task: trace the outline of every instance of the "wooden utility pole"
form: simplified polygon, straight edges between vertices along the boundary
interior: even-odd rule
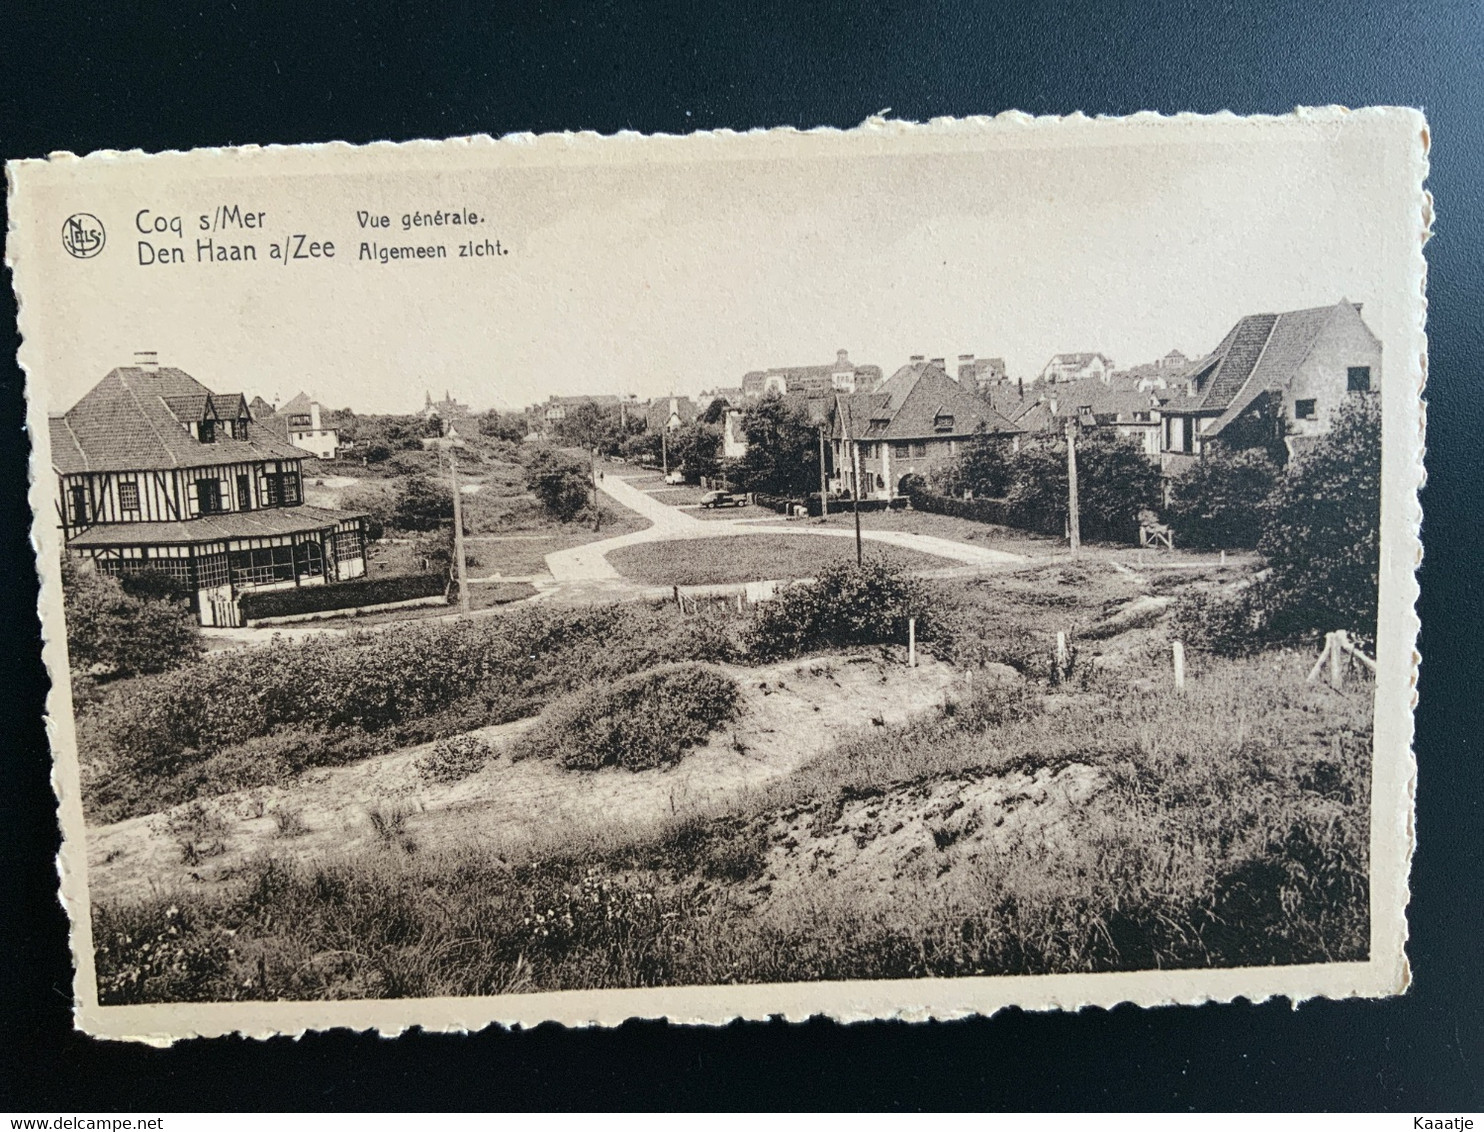
[[[858,568],[863,566],[863,548],[859,507],[860,485],[861,474],[859,444],[854,444],[853,450],[854,482],[852,496]]]
[[[662,427],[661,431],[662,449],[662,472],[668,478],[668,465],[667,428]]]
[[[1068,420],[1067,427],[1068,493],[1068,526],[1071,556],[1076,556],[1080,548],[1080,521],[1078,491],[1078,476],[1076,456],[1076,437],[1078,429],[1078,422],[1075,416]]]
[[[824,431],[824,426],[822,423],[819,427],[819,462],[821,517],[828,517],[827,488],[827,480],[825,463],[826,449]]]
[[[456,450],[451,439],[448,443],[450,461],[450,480],[453,502],[454,556],[459,595],[459,610],[461,617],[470,613],[468,587],[465,559],[461,496],[458,481],[456,466]]]

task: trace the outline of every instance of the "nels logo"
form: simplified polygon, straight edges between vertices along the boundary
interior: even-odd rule
[[[103,249],[106,237],[102,223],[90,213],[78,213],[71,216],[65,221],[62,231],[62,240],[64,248],[69,254],[77,258],[90,258],[96,255]]]

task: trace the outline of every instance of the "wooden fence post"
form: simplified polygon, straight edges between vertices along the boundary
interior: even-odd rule
[[[1330,634],[1329,649],[1329,669],[1331,686],[1337,689],[1342,686],[1343,676],[1343,670],[1342,663],[1347,633],[1343,630],[1338,630]]]
[[[1183,691],[1185,684],[1185,661],[1183,643],[1175,640],[1172,644],[1174,683],[1176,691]]]
[[[909,617],[909,667],[916,667],[915,629],[916,617]]]
[[[1068,655],[1065,635],[1064,631],[1058,631],[1056,635],[1056,646],[1055,661],[1057,682],[1064,680],[1067,674],[1068,660]]]

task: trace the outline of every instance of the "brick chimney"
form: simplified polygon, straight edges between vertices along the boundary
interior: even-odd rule
[[[909,359],[909,364],[916,365],[922,364],[925,360],[925,355],[911,355]]]
[[[158,356],[157,351],[136,351],[134,355],[135,365],[148,371],[155,371],[158,367]]]

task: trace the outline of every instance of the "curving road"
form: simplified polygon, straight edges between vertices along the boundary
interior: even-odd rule
[[[604,557],[612,550],[640,543],[768,534],[806,535],[830,538],[854,538],[854,531],[798,524],[789,525],[737,520],[700,520],[628,483],[624,477],[608,475],[599,481],[600,490],[618,503],[648,519],[652,525],[643,530],[552,553],[546,556],[547,566],[558,585],[593,583],[625,583],[625,579]],[[1005,565],[1026,561],[1022,555],[979,547],[937,537],[896,531],[862,531],[863,539],[918,551],[969,566]]]

